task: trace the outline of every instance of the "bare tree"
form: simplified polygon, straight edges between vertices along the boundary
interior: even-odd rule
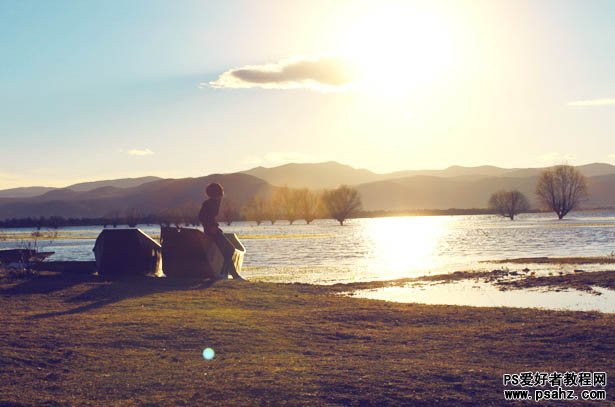
[[[110,211],[109,211],[106,216],[110,221],[111,225],[116,229],[120,222],[120,211],[115,209]]]
[[[297,204],[298,212],[298,216],[303,217],[308,225],[319,215],[321,204],[320,196],[316,193],[306,188],[302,189],[296,190],[295,196]]]
[[[223,220],[229,227],[233,221],[238,220],[240,216],[240,213],[234,201],[226,199],[223,199],[221,204],[220,213],[222,222]]]
[[[579,171],[573,167],[568,165],[560,165],[544,171],[539,177],[536,189],[536,193],[544,206],[554,211],[560,220],[579,205],[581,201],[588,196],[587,182],[585,176]]]
[[[275,192],[273,202],[279,204],[279,211],[281,216],[287,220],[288,220],[291,226],[298,217],[298,209],[297,194],[296,190],[288,188],[289,187],[285,186],[280,188]]]
[[[136,208],[130,208],[125,211],[125,218],[126,224],[130,227],[136,227],[139,221],[139,220],[142,216],[141,212]]]
[[[281,208],[280,199],[278,194],[274,193],[265,203],[265,219],[269,220],[273,226],[279,219],[281,212]]]
[[[259,226],[266,217],[266,204],[264,200],[259,196],[255,196],[246,204],[242,210],[243,214],[247,220],[255,221]]]
[[[331,217],[337,220],[343,226],[344,221],[355,214],[361,207],[361,200],[357,190],[344,185],[334,190],[325,191],[323,195],[323,201]]]
[[[529,208],[529,202],[524,194],[517,190],[507,191],[502,190],[492,194],[489,200],[489,207],[502,216],[509,217],[512,221],[517,214],[527,211]]]
[[[184,214],[182,208],[165,208],[160,211],[158,216],[159,216],[161,226],[169,226],[173,225],[178,229],[184,221]]]
[[[182,224],[187,225],[200,225],[200,222],[198,218],[198,214],[200,210],[200,204],[196,201],[191,200],[186,202],[180,206],[175,208],[171,211],[171,215],[173,219],[173,223],[178,227]]]

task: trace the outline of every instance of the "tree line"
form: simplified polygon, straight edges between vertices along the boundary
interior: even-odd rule
[[[555,212],[561,221],[568,213],[579,206],[582,201],[588,197],[587,179],[580,171],[570,165],[560,165],[544,171],[539,176],[535,191],[539,202],[544,208]],[[492,194],[488,203],[489,208],[495,212],[512,220],[516,215],[528,211],[530,207],[527,197],[518,190],[501,190]]]
[[[308,225],[316,219],[331,218],[337,220],[341,226],[348,219],[356,216],[361,208],[361,199],[356,189],[343,185],[336,189],[319,192],[306,189],[294,189],[286,187],[276,188],[270,195],[256,195],[240,208],[232,199],[223,199],[218,216],[219,221],[230,225],[235,221],[243,220],[254,221],[259,225],[266,220],[274,224],[279,220],[287,220],[291,224],[298,220],[304,220]],[[33,228],[56,228],[64,226],[90,226],[99,225],[115,227],[122,225],[135,226],[139,224],[158,224],[163,226],[200,225],[198,215],[201,203],[189,202],[179,207],[164,209],[154,214],[145,214],[138,208],[130,208],[123,211],[117,210],[109,211],[105,216],[96,218],[67,218],[59,216],[16,218],[0,220],[0,228],[28,227]]]
[[[308,225],[316,219],[329,218],[337,220],[341,226],[348,219],[358,215],[369,216],[366,212],[361,213],[361,199],[357,190],[347,186],[341,186],[336,189],[318,192],[306,188],[296,189],[285,187],[278,188],[268,195],[256,195],[240,208],[233,200],[223,199],[219,214],[218,220],[229,225],[238,220],[254,221],[258,226],[267,220],[272,224],[283,219],[292,224],[298,220],[304,220]],[[189,202],[180,207],[164,209],[154,214],[143,214],[139,208],[130,208],[124,211],[113,210],[103,217],[93,218],[67,218],[59,216],[16,218],[0,220],[0,228],[28,227],[33,228],[56,228],[64,226],[87,226],[100,225],[109,226],[147,224],[159,224],[164,226],[199,225],[198,214],[201,203]],[[588,195],[587,180],[576,168],[566,165],[560,165],[544,171],[538,178],[535,193],[540,203],[545,209],[553,210],[560,220],[578,206]],[[501,190],[492,194],[488,202],[489,210],[513,220],[515,216],[530,209],[529,201],[525,195],[517,190]]]
[[[287,220],[291,225],[298,220],[304,220],[308,224],[318,218],[331,218],[337,220],[341,226],[349,218],[357,214],[361,207],[361,200],[357,190],[346,185],[333,190],[326,190],[320,193],[305,188],[301,189],[293,189],[286,187],[278,188],[270,197],[255,196],[242,208],[241,212],[246,220],[253,221],[259,225],[264,221],[268,221],[274,224],[281,219]],[[224,212],[221,217],[224,221]]]

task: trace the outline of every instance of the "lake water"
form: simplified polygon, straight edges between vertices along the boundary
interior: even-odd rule
[[[554,214],[524,214],[514,221],[490,215],[399,217],[349,220],[342,228],[333,220],[318,220],[309,225],[299,221],[292,226],[282,220],[274,225],[237,222],[222,228],[226,232],[237,233],[246,248],[243,275],[249,279],[279,282],[300,282],[318,284],[327,284],[377,280],[386,280],[471,269],[491,269],[499,267],[482,261],[511,258],[546,256],[606,256],[615,253],[615,212],[576,212],[559,221]],[[37,243],[42,250],[57,252],[49,260],[93,260],[92,246],[102,227],[69,227],[59,229],[54,240],[45,237],[50,231],[44,230]],[[0,229],[0,248],[16,247],[32,244],[31,229]],[[535,266],[531,267],[538,272],[571,271],[575,266]],[[160,227],[141,225],[141,230],[155,237],[159,235]],[[604,266],[583,266],[585,270],[604,269]],[[510,269],[524,266],[514,265]]]

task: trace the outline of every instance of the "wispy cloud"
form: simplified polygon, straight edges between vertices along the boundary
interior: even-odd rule
[[[615,105],[615,98],[601,98],[603,99],[582,100],[569,102],[568,106],[586,107],[599,106],[606,106]]]
[[[277,89],[308,89],[324,91],[337,91],[346,89],[356,78],[351,65],[342,59],[330,57],[322,57],[317,59],[301,58],[287,59],[275,63],[260,65],[250,65],[229,70],[220,75],[217,80],[207,83],[201,83],[199,87],[228,88],[254,88]]]
[[[120,151],[124,152],[129,155],[136,156],[144,156],[153,155],[154,153],[153,151],[148,148],[144,149],[132,149],[125,151]]]

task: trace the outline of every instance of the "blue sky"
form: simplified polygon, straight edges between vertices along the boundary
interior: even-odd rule
[[[195,176],[246,169],[258,165],[272,166],[291,161],[333,160],[378,171],[490,164],[509,167],[540,166],[555,163],[615,162],[615,1],[595,0],[391,2],[347,1],[0,1],[0,149],[0,188],[31,185],[60,186],[84,180],[150,175],[172,177]],[[333,89],[319,87],[331,76],[322,66],[323,56],[351,55],[360,57],[347,60],[369,74],[370,86]],[[238,79],[242,73],[257,75],[273,70],[279,73],[265,85]]]

